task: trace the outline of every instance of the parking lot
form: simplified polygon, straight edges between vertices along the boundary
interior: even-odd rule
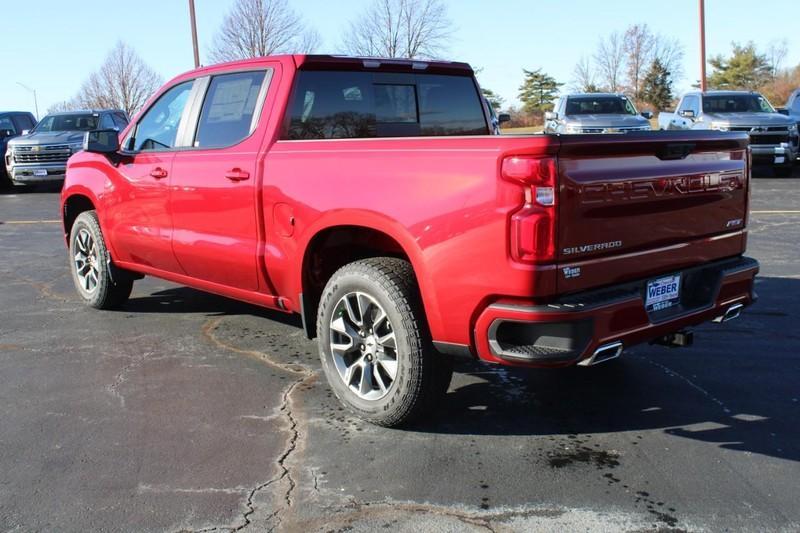
[[[694,347],[679,350],[639,345],[618,361],[595,367],[553,371],[526,371],[462,362],[439,412],[424,424],[403,430],[380,429],[347,416],[329,390],[319,368],[315,343],[304,339],[298,323],[285,316],[150,278],[136,282],[131,300],[117,313],[88,310],[77,300],[69,276],[56,193],[18,192],[0,198],[0,531],[64,530],[221,530],[246,528],[309,531],[427,531],[584,530],[797,531],[800,527],[800,334],[797,329],[800,289],[800,171],[791,179],[772,179],[768,173],[753,182],[749,253],[762,264],[757,289],[761,300],[737,321],[698,329]]]

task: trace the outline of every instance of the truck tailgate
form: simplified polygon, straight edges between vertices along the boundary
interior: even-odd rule
[[[558,293],[572,292],[650,276],[742,253],[744,249],[749,185],[748,136],[734,133],[694,131],[609,135],[584,135],[562,136],[558,157],[559,177],[558,215]]]

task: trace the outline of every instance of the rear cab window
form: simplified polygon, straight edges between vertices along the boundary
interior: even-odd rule
[[[488,135],[489,130],[481,98],[472,76],[352,71],[300,71],[297,75],[282,139],[290,140],[428,136]]]

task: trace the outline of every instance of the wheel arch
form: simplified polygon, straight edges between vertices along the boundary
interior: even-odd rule
[[[297,285],[299,292],[298,299],[305,332],[309,339],[316,336],[316,316],[321,293],[333,273],[346,264],[370,257],[388,256],[405,259],[411,264],[421,295],[427,321],[432,333],[436,330],[439,316],[431,280],[428,274],[422,251],[411,234],[394,222],[372,218],[368,220],[363,218],[320,225],[309,232],[297,270],[299,274]]]

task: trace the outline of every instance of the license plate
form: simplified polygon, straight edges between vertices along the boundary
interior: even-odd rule
[[[47,176],[47,170],[45,169],[34,169],[33,171],[33,175],[35,176],[44,177],[42,176]]]
[[[784,164],[785,162],[785,156],[776,156],[774,159],[774,163],[777,164]]]
[[[678,274],[664,277],[652,280],[647,283],[645,305],[647,311],[657,311],[671,307],[679,301],[680,295],[680,286],[681,276]]]

